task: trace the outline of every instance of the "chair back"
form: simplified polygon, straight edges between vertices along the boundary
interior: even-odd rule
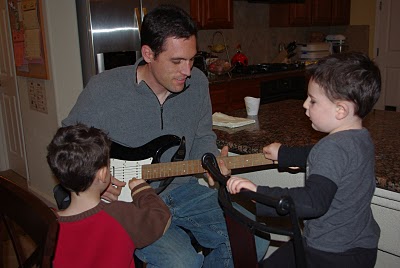
[[[254,236],[256,232],[263,234],[263,236],[267,236],[271,234],[276,234],[288,236],[293,239],[296,263],[296,267],[302,268],[306,266],[306,261],[299,221],[292,198],[289,196],[284,196],[280,198],[275,198],[247,190],[243,190],[238,194],[242,200],[251,200],[276,209],[278,214],[284,216],[289,216],[291,224],[290,227],[270,227],[262,223],[253,220],[249,218],[236,209],[232,204],[231,198],[226,188],[227,177],[221,174],[215,156],[207,152],[202,158],[202,165],[212,176],[216,180],[220,183],[218,198],[220,204],[224,212],[229,236],[234,264],[234,268],[249,267],[259,267],[256,251]]]
[[[56,213],[39,198],[32,193],[0,175],[0,233],[7,234],[12,243],[19,266],[20,267],[40,267],[44,268],[52,266],[52,259],[54,254],[59,226]],[[35,243],[33,252],[25,252],[23,244],[21,240],[21,236],[28,236]],[[2,256],[1,259],[5,259],[6,256]],[[4,254],[2,249],[0,254]]]

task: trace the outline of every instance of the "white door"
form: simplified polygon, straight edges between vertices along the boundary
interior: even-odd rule
[[[382,77],[382,92],[381,97],[376,107],[380,109],[390,106],[400,111],[400,26],[400,0],[377,0],[377,11],[375,35],[375,48],[376,61],[380,68]]]
[[[27,179],[27,174],[25,150],[22,128],[17,87],[17,83],[15,73],[13,53],[7,8],[7,0],[0,0],[0,79],[0,150],[2,169],[12,169],[20,175]]]

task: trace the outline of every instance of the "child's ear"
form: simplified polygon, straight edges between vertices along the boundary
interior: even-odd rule
[[[143,45],[141,50],[142,52],[143,59],[148,63],[152,61],[153,61],[154,57],[154,53],[151,48],[147,45]]]
[[[97,171],[96,176],[96,180],[97,178],[100,182],[104,183],[108,183],[107,178],[108,169],[107,167],[103,167]]]
[[[339,120],[343,119],[348,116],[351,111],[351,108],[348,102],[342,101],[340,101],[336,103],[336,119]]]

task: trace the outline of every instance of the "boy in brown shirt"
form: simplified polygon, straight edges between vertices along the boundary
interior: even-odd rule
[[[132,191],[132,203],[118,201],[107,203],[101,200],[101,195],[108,187],[111,181],[111,176],[109,168],[110,148],[110,141],[105,133],[95,128],[79,124],[60,128],[49,145],[47,159],[50,167],[55,176],[59,179],[62,186],[71,192],[71,204],[67,209],[57,212],[59,216],[60,228],[55,256],[53,263],[55,267],[135,267],[133,256],[135,249],[147,246],[160,238],[169,227],[171,216],[168,208],[155,192],[144,180],[135,179],[129,180],[129,187]]]

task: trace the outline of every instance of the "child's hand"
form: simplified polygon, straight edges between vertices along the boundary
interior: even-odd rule
[[[131,191],[135,186],[136,186],[142,183],[145,183],[146,181],[142,179],[140,179],[132,178],[128,183],[128,185]]]
[[[118,196],[120,195],[122,187],[123,187],[127,184],[124,182],[119,180],[112,176],[111,177],[111,182],[110,184],[106,190],[102,195],[102,199],[104,199],[111,202],[114,201],[118,200]]]
[[[273,160],[277,160],[278,159],[278,155],[279,149],[281,145],[281,143],[273,143],[264,147],[263,146],[263,151],[265,158]]]
[[[223,160],[218,160],[218,164],[222,175],[230,175],[231,172],[230,171],[226,165]],[[206,174],[208,181],[209,186],[211,186],[211,187],[215,185],[214,179],[212,177],[207,170]],[[228,156],[228,152],[229,150],[228,146],[224,146],[221,150],[221,154],[220,155],[221,157],[225,157]]]
[[[256,185],[251,181],[247,179],[233,176],[227,181],[227,188],[230,194],[235,194],[239,193],[241,189],[247,189],[251,191],[256,192],[257,188],[257,185]]]

